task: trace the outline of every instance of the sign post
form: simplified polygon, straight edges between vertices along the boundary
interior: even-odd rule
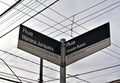
[[[43,60],[44,59],[40,58],[40,72],[39,83],[43,83]]]
[[[40,76],[40,80],[39,83],[41,83],[43,82],[42,75],[43,77],[42,71],[43,73],[42,67],[43,69],[43,64],[42,59],[44,59],[54,63],[60,66],[60,83],[66,83],[66,66],[76,61],[84,58],[100,50],[109,46],[110,46],[111,42],[110,41],[110,30],[109,26],[110,26],[109,22],[108,22],[94,29],[76,37],[68,41],[64,40],[66,39],[61,39],[61,42],[58,41],[40,33],[29,28],[23,25],[20,25],[20,30],[18,44],[18,48],[28,52],[37,56],[41,58],[42,58],[41,61],[40,72],[41,72]]]
[[[65,39],[61,39],[61,58],[60,62],[61,60],[60,73],[60,83],[66,83],[66,50]]]

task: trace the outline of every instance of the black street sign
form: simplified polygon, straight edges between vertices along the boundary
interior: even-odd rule
[[[19,48],[23,50],[33,54],[39,57],[47,60],[59,65],[60,61],[59,63],[60,57],[60,44],[61,44],[60,42],[49,37],[42,34],[27,27],[23,25],[20,25],[20,30],[19,34],[18,47]]]
[[[74,62],[87,56],[100,50],[110,45],[110,34],[109,23],[107,23],[94,29],[90,31],[88,31],[88,32],[74,38],[66,42],[66,48],[67,60],[67,64],[73,63]]]
[[[110,27],[109,23],[106,23],[92,30],[85,33],[70,40],[66,42],[66,65],[68,65],[78,60],[88,56],[106,47],[110,46]],[[62,65],[60,63],[61,56],[60,52],[61,42],[60,42],[49,37],[37,32],[25,26],[21,25],[20,26],[19,38],[18,43],[18,48],[28,52],[37,56],[41,58],[45,59],[58,65]]]

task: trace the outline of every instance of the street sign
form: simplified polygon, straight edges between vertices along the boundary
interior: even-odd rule
[[[108,46],[110,46],[110,34],[109,23],[107,23],[105,24],[85,33],[70,40],[66,42],[66,65],[68,65],[78,60],[88,56],[89,55],[94,53]],[[45,59],[58,65],[61,65],[61,55],[60,51],[62,50],[61,47],[61,42],[58,41],[51,38],[29,28],[23,25],[20,25],[19,39],[18,42],[18,48],[28,52],[37,56],[41,58]]]
[[[66,54],[67,60],[66,64],[68,65],[76,61],[85,57],[98,51],[110,45],[110,34],[109,23],[107,23],[94,29],[90,31],[89,31],[86,33],[72,39],[66,42]]]
[[[60,65],[60,44],[61,44],[60,42],[49,37],[37,32],[38,31],[35,31],[23,25],[20,25],[19,37],[18,44],[18,48],[28,52],[32,54],[34,54],[34,55],[47,60],[54,63],[58,65]]]

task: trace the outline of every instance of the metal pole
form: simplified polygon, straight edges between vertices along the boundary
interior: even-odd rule
[[[40,74],[39,79],[39,83],[43,83],[43,60],[44,59],[40,58]]]
[[[66,47],[65,42],[66,40],[65,39],[61,39],[61,58],[60,62],[61,60],[60,73],[60,83],[66,83]]]

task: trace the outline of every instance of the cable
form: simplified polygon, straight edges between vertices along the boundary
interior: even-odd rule
[[[60,0],[56,0],[56,1],[52,3],[48,6],[37,13],[28,19],[21,23],[22,24],[23,24],[32,18],[33,18],[37,15],[45,10],[54,4],[58,1]],[[18,27],[20,26],[18,25],[6,33],[1,36],[0,38],[1,38],[8,34],[14,30]]]
[[[19,78],[15,73],[4,60],[0,58],[0,60],[4,61],[3,62],[10,70],[14,75],[20,82],[21,83],[22,83],[21,79],[19,79]]]
[[[108,6],[96,12],[95,12],[96,14],[98,12],[112,6],[113,5],[117,4],[117,3],[119,3],[120,1],[119,1],[113,4]],[[48,8],[60,15],[68,19],[70,19],[64,16],[65,16],[57,12],[56,11],[50,8]],[[101,2],[96,5],[93,6],[92,7],[89,7],[91,8],[101,4],[102,3],[108,0],[105,0]],[[45,16],[46,18],[51,19],[48,17],[44,15],[42,15]],[[92,14],[86,17],[88,17],[91,16]],[[81,13],[84,12],[85,10],[81,12]],[[80,13],[74,14],[77,15],[77,14],[80,14]],[[85,16],[84,18],[86,18]],[[45,6],[44,4],[43,4]],[[89,9],[89,8],[88,8]],[[34,11],[35,11],[35,10]],[[93,13],[94,14],[94,13]],[[73,22],[73,21],[72,21]]]
[[[97,6],[107,0],[104,0],[104,1],[94,5],[78,13],[81,13],[88,10]],[[0,37],[1,38],[9,33],[18,27],[19,26],[16,27],[13,29],[4,34]],[[62,20],[59,24],[63,22]],[[66,20],[65,18],[64,22]],[[57,25],[57,24],[56,23],[56,25]],[[55,25],[54,24],[54,26],[55,26]],[[46,28],[46,30],[47,30],[47,29]]]
[[[1,14],[0,15],[0,19],[2,17],[10,11],[16,6],[20,4],[23,0],[20,0],[18,1],[14,4]]]
[[[49,24],[40,20],[36,18],[33,18],[36,20],[44,24],[57,30],[59,30],[53,26],[52,26]],[[54,22],[56,23],[58,22],[50,18],[49,17],[44,15],[45,14],[40,13],[40,15],[41,15]],[[27,7],[35,12],[37,12],[37,11],[23,4],[23,5]],[[69,34],[65,33],[66,35],[71,36]],[[60,24],[61,26],[65,27],[64,25]],[[60,32],[63,32],[64,34],[64,32],[60,30]],[[48,36],[50,34],[49,32]],[[67,28],[68,27],[66,27],[66,28]]]
[[[101,71],[113,68],[118,67],[120,66],[120,64],[116,64],[118,65],[115,65],[107,67],[102,68],[95,70],[90,71],[83,73],[73,75],[66,77],[67,79],[73,77],[75,77],[83,75],[89,74]],[[44,82],[49,82],[58,80],[60,79],[54,79],[56,80],[50,80]]]
[[[118,55],[120,55],[120,53],[118,53],[109,48],[106,49]]]
[[[21,70],[27,72],[34,74],[39,75],[39,73],[36,73],[36,72],[25,69],[18,67],[8,64],[10,67]],[[45,75],[42,75],[48,78],[55,79],[55,78]],[[1,62],[1,64],[2,64],[2,63]]]
[[[74,15],[72,21],[73,23],[71,25],[71,37],[73,37],[72,31],[73,33],[73,26],[75,17]]]
[[[97,78],[102,77],[106,75],[108,76],[109,75],[115,73],[120,72],[120,70],[118,70],[113,72],[112,72],[101,75],[92,77],[86,80],[89,80]]]
[[[18,10],[17,8],[13,8],[18,11],[17,12],[16,11],[14,12],[5,19],[0,22],[0,25],[1,25],[21,12],[22,12],[26,9],[24,6],[19,8]],[[35,2],[32,2],[32,0],[26,3],[29,6],[33,5]],[[9,4],[6,3],[7,6],[11,6]],[[22,4],[22,3],[21,3]],[[20,9],[20,10],[19,9]],[[27,10],[28,11],[28,10]]]
[[[15,83],[21,83],[10,79],[9,79],[1,77],[0,78],[0,79],[4,80]]]
[[[42,1],[36,0],[38,2],[41,4],[42,4],[48,1],[49,0],[40,0]]]
[[[109,53],[105,51],[101,51],[103,52],[119,60],[120,60],[120,58]]]
[[[44,24],[57,30],[59,30],[53,26],[51,26],[51,25],[40,20],[36,18],[33,18],[36,20]],[[41,15],[54,22],[56,23],[58,22],[52,19],[47,16],[43,15],[45,14],[40,13],[40,15]],[[22,4],[23,5],[37,13],[37,11],[31,8],[26,5]],[[65,27],[64,25],[60,24],[62,27]],[[69,34],[65,33],[66,35],[71,36]],[[27,15],[31,17],[31,16],[25,13]],[[64,33],[64,32],[60,30],[60,31]],[[51,34],[50,32],[48,35]],[[69,29],[70,28],[68,28],[68,29]],[[67,27],[66,27],[66,28],[67,28]]]
[[[19,16],[12,20],[14,21],[11,21],[11,25],[9,22],[10,25],[9,24],[7,27],[2,30],[0,32],[1,32],[7,29],[8,28],[10,27],[8,26],[11,26],[12,25],[25,16],[26,15],[21,15]],[[36,6],[38,5],[32,3],[31,5]],[[30,13],[32,10],[31,11],[25,10],[29,12],[26,13]],[[23,10],[24,10],[24,9],[23,8]],[[18,11],[18,13],[19,13],[19,12]]]
[[[1,52],[11,55],[15,57],[19,58],[28,62],[30,62],[37,65],[41,65],[40,64],[30,60],[16,55],[8,52],[0,49]],[[54,71],[59,72],[59,71],[49,67],[45,66],[42,67],[44,67]]]
[[[80,24],[78,25],[82,25],[94,19],[107,13],[119,7],[120,7],[120,5],[117,6],[106,11],[90,19],[84,22],[83,22]],[[105,8],[107,8],[117,4],[120,3],[120,1],[119,1],[115,3],[104,8],[103,8],[105,11]],[[62,34],[63,33],[60,33],[56,35],[52,38],[54,38]],[[77,22],[83,20],[83,19],[84,18],[80,19],[74,22]],[[96,12],[97,13],[101,11],[100,10],[102,11],[104,11],[102,10],[101,9]],[[65,31],[63,32],[67,32],[71,29]],[[65,26],[70,26],[71,24],[67,25]],[[73,26],[73,29],[77,27],[76,25],[74,28]],[[61,29],[65,28],[63,27],[64,28],[59,28]],[[92,14],[90,15],[88,16],[91,16]],[[88,17],[87,15],[86,17]],[[93,15],[94,13],[95,14],[94,12]]]
[[[113,45],[119,48],[120,50],[120,46],[117,45],[113,43],[110,43]]]
[[[75,78],[82,81],[88,83],[92,83],[85,80],[81,79],[77,77],[73,77]],[[70,75],[68,74],[68,76],[72,76]]]
[[[4,72],[1,72],[0,70],[0,75],[13,79],[17,79],[13,77],[14,75]],[[37,82],[37,80],[35,80],[28,78],[19,76],[20,79],[21,77],[22,81],[26,82],[30,82],[26,80],[28,80],[32,81]],[[10,76],[11,76],[11,77],[10,78]],[[24,81],[24,79],[25,79],[25,80]]]
[[[52,26],[55,26],[62,23],[63,22],[67,20],[68,20],[72,22],[73,21],[69,18],[73,18],[72,17],[82,13],[87,11],[103,3],[108,0],[105,0],[92,6],[82,11],[78,12],[78,13],[67,18],[67,17],[59,13],[51,8],[48,8],[51,10],[61,16],[65,18],[65,20],[63,20],[60,22]],[[47,30],[53,27],[50,27],[46,29],[42,31],[42,32]],[[86,30],[86,28],[81,26],[79,27],[81,27]],[[41,4],[44,6],[47,6],[43,4]],[[75,21],[74,23],[76,24]],[[77,25],[78,25],[78,24],[77,23]]]
[[[85,74],[95,73],[96,72],[105,70],[113,68],[118,67],[120,66],[120,64],[116,64],[118,65],[115,65],[103,68],[91,71],[79,74],[73,75],[74,76],[87,75]]]
[[[23,57],[18,56],[11,53],[7,52],[0,49],[1,52],[3,52],[19,58],[24,60],[33,63],[33,64],[39,65],[38,63],[29,60],[21,57]],[[55,70],[55,69],[46,66],[42,66],[51,70],[56,71],[56,72],[60,72],[61,71]],[[49,78],[52,78],[53,80],[56,80],[56,78],[49,77]],[[29,71],[24,69],[21,69],[25,71]],[[11,66],[11,65],[9,66],[14,67],[14,66]],[[67,74],[67,75],[70,75],[70,74]],[[15,67],[16,69],[17,67]],[[21,68],[19,68],[20,70]],[[33,72],[30,72],[33,73]],[[34,73],[35,74],[35,73]],[[48,77],[48,76],[47,77]]]

